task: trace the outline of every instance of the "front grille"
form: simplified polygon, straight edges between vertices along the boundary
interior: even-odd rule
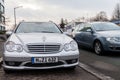
[[[23,66],[32,67],[49,67],[62,65],[65,63],[61,62],[58,62],[56,63],[44,63],[36,64],[28,63]]]
[[[39,45],[35,44],[36,45],[31,44],[26,46],[28,47],[28,50],[31,54],[32,53],[55,53],[60,51],[60,45],[59,44],[55,45],[45,45],[47,44],[43,45]]]

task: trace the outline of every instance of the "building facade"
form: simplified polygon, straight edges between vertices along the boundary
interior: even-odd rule
[[[5,15],[4,17],[5,12],[4,1],[5,0],[0,0],[0,24],[5,24]]]

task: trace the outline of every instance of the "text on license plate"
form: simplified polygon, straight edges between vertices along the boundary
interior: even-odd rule
[[[58,62],[58,58],[56,57],[42,57],[40,58],[32,58],[32,63],[53,63]]]

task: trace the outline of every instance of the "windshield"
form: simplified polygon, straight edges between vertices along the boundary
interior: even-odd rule
[[[120,27],[113,23],[97,23],[95,24],[94,25],[94,29],[97,31],[107,31],[116,30],[120,30]]]
[[[54,24],[53,23],[45,22],[37,22],[33,23],[31,22],[27,22],[25,23],[21,23],[18,27],[16,31],[16,33],[61,33],[60,29]]]

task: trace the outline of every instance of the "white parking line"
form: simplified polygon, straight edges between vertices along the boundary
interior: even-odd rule
[[[114,79],[109,76],[107,76],[97,71],[85,64],[81,63],[79,63],[79,67],[81,67],[81,68],[95,76],[101,80],[116,80]]]

